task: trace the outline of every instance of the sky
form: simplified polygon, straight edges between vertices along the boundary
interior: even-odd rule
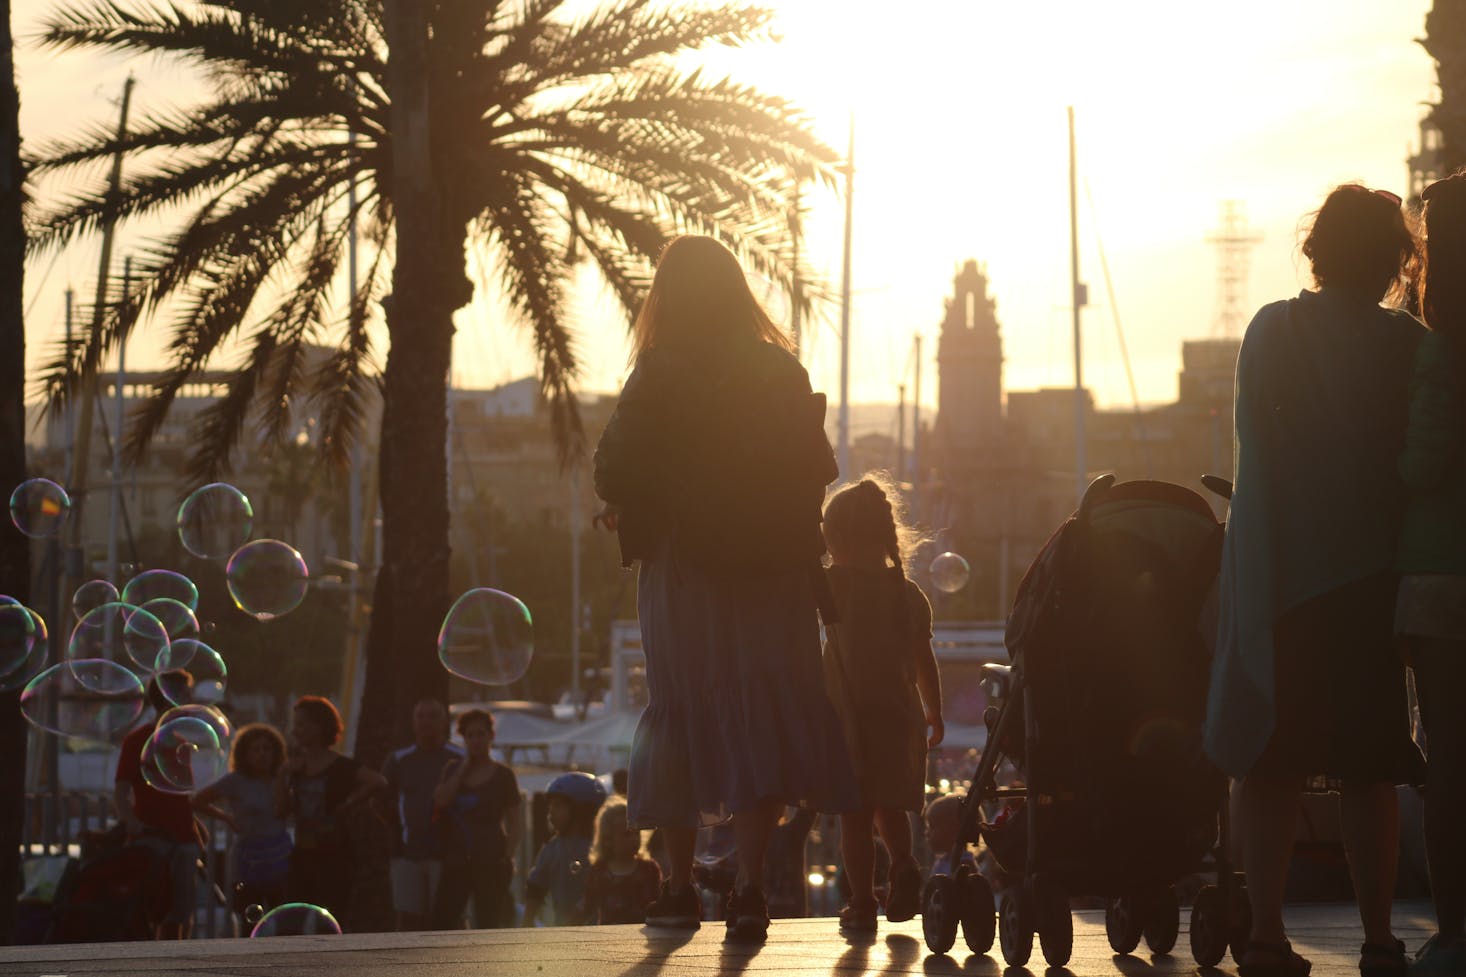
[[[1067,0],[1045,3],[927,0],[911,7],[866,7],[843,0],[773,0],[781,41],[698,56],[704,68],[791,98],[805,106],[822,138],[843,150],[853,121],[855,140],[851,330],[852,402],[895,402],[898,384],[913,385],[912,337],[925,336],[923,406],[936,404],[935,341],[954,272],[968,258],[986,265],[1004,339],[1007,389],[1072,385],[1067,106],[1075,107],[1078,162],[1080,270],[1091,300],[1082,313],[1085,380],[1102,406],[1132,403],[1116,336],[1117,318],[1123,326],[1141,401],[1157,404],[1175,398],[1182,340],[1215,336],[1217,252],[1206,242],[1225,200],[1239,200],[1261,241],[1252,252],[1244,305],[1250,310],[1310,284],[1298,251],[1300,221],[1336,183],[1357,182],[1403,194],[1425,104],[1436,97],[1434,66],[1418,42],[1430,0],[1234,0],[1226,4],[1176,3],[1172,0]],[[13,0],[24,139],[30,146],[115,118],[117,93],[130,66],[113,57],[43,51],[27,41],[52,1]],[[533,371],[529,335],[485,292],[459,314],[453,379],[461,386],[493,386]],[[63,333],[63,294],[67,285],[91,293],[99,245],[93,240],[31,262],[27,278],[28,358],[33,372]],[[626,374],[625,317],[589,280],[573,313],[587,391],[615,391]],[[812,196],[806,248],[814,268],[839,287],[843,204],[832,191]],[[829,308],[812,330],[805,356],[815,386],[838,400],[838,309]],[[138,61],[137,110],[184,100],[197,89],[185,71]],[[129,367],[158,364],[161,328],[137,336],[128,352]],[[1113,296],[1101,275],[1101,249],[1110,266]]]

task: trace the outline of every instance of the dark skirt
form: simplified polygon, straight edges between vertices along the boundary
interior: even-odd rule
[[[1425,762],[1411,737],[1405,666],[1394,641],[1394,616],[1399,578],[1392,574],[1376,574],[1311,599],[1285,612],[1274,625],[1277,722],[1271,739],[1255,769],[1271,773],[1365,783],[1421,784],[1424,780]]]

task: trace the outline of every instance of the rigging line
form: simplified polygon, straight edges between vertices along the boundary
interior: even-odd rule
[[[1088,178],[1084,180],[1086,198],[1089,204],[1093,220],[1096,243],[1120,351],[1134,407],[1138,432],[1144,453],[1147,477],[1153,477],[1153,466],[1151,449],[1146,430],[1144,417],[1128,352],[1105,249],[1099,230],[1099,220]]]
[[[44,287],[47,281],[64,249],[58,248],[53,254],[52,258],[35,289],[34,293],[29,304],[24,308],[24,318],[28,320],[44,292]]]
[[[104,444],[113,468],[111,475],[113,483],[122,479],[120,455],[114,448],[106,410],[97,412],[96,417],[99,422]],[[120,504],[119,509],[123,524],[123,528],[132,564],[141,569],[135,538],[127,504],[125,491],[119,491],[118,498]],[[100,382],[94,375],[94,398],[100,399]]]

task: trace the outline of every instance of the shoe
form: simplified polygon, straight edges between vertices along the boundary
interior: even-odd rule
[[[922,873],[914,862],[904,866],[892,873],[889,894],[886,905],[886,917],[889,922],[895,923],[909,921],[917,915],[921,907]]]
[[[761,941],[766,939],[770,923],[766,900],[761,890],[749,886],[730,894],[726,914],[727,938],[742,941]]]
[[[874,934],[877,930],[877,906],[862,906],[848,905],[839,912],[839,931],[844,934],[851,935],[867,935]]]
[[[1410,971],[1404,942],[1397,939],[1391,944],[1366,943],[1361,946],[1359,966],[1361,977],[1404,977]]]
[[[1311,970],[1311,962],[1292,950],[1290,943],[1285,940],[1277,943],[1250,941],[1238,967],[1239,977],[1307,977]]]
[[[1439,936],[1435,935],[1429,938],[1417,953],[1414,961],[1409,968],[1409,977],[1458,977],[1466,972],[1466,938],[1458,938],[1445,942],[1440,941]]]
[[[695,930],[700,927],[701,904],[694,886],[688,885],[674,892],[669,882],[663,881],[658,898],[647,906],[645,919],[647,926]]]

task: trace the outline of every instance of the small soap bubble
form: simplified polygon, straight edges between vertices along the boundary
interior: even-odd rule
[[[17,529],[29,538],[38,539],[54,536],[66,521],[70,511],[71,501],[65,489],[56,483],[45,478],[33,478],[23,482],[13,490],[9,503],[11,520]]]
[[[145,781],[155,789],[165,793],[190,794],[218,781],[228,772],[228,741],[221,739],[213,726],[200,718],[186,715],[160,721],[141,753],[141,772]]]
[[[569,867],[569,871],[572,876],[579,876],[584,872],[585,866],[584,861],[577,859],[572,861]]]
[[[26,685],[20,696],[20,709],[26,720],[39,729],[62,736],[107,743],[121,736],[137,721],[145,706],[144,685],[132,671],[115,662],[103,660],[82,660],[58,663],[42,671]]]
[[[245,909],[243,915],[244,921],[249,925],[253,926],[259,922],[264,915],[264,909],[262,905],[258,904],[250,904]]]
[[[970,567],[966,559],[956,553],[948,551],[940,554],[932,560],[929,571],[933,586],[944,593],[952,594],[962,590],[968,583],[970,576]]]
[[[212,483],[195,490],[181,505],[176,519],[180,541],[187,551],[200,558],[223,560],[249,540],[253,526],[253,510],[248,498],[238,489],[226,483]]]
[[[72,599],[72,610],[77,620],[83,618],[87,613],[103,604],[118,602],[120,598],[119,590],[109,581],[104,579],[95,579],[82,584],[77,588]]]
[[[288,613],[301,603],[308,589],[309,573],[305,561],[294,548],[279,540],[263,539],[243,544],[229,559],[226,570],[226,581],[231,598],[239,609],[261,621],[268,621]]]
[[[299,935],[340,935],[341,928],[332,914],[325,908],[305,903],[287,903],[270,910],[259,919],[250,934],[252,938]]]
[[[176,706],[195,704],[212,705],[222,701],[226,690],[228,673],[224,661],[215,649],[197,639],[182,638],[173,642],[158,655],[155,665],[157,683],[162,694]]]
[[[68,643],[66,657],[71,660],[101,659],[147,671],[152,670],[158,657],[169,645],[167,631],[161,622],[149,612],[125,602],[114,602],[101,605],[88,612],[77,624]]]
[[[121,601],[140,607],[153,600],[170,599],[182,604],[192,611],[198,607],[198,588],[188,577],[178,572],[164,569],[153,569],[140,573],[127,582],[121,593]]]
[[[529,610],[522,602],[507,593],[487,588],[476,588],[465,593],[456,600],[445,617],[438,639],[438,653],[443,665],[450,673],[473,682],[489,685],[504,685],[517,681],[525,674],[533,656],[533,623]]]

